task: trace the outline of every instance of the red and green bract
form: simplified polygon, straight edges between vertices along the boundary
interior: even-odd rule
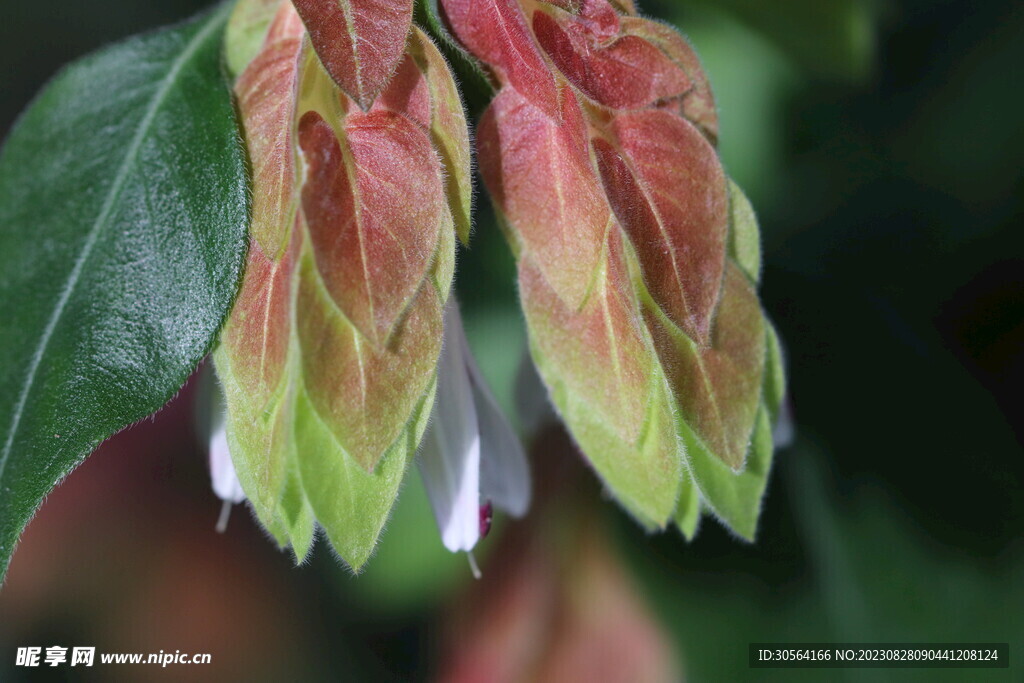
[[[479,124],[478,149],[481,171],[519,262],[519,282],[535,361],[555,403],[585,455],[623,505],[647,525],[658,528],[673,520],[691,536],[703,509],[712,510],[741,535],[752,538],[771,457],[770,425],[782,395],[781,357],[756,293],[759,265],[757,225],[749,204],[727,177],[717,152],[718,122],[710,87],[692,47],[673,28],[638,16],[633,3],[602,0],[441,0],[444,18],[455,38],[489,68],[498,92]]]
[[[468,130],[456,86],[442,56],[396,2],[298,3],[247,0],[249,12],[235,11],[253,28],[260,13],[275,13],[253,55],[244,45],[228,52],[247,64],[234,85],[253,170],[254,200],[249,259],[241,291],[213,355],[228,405],[228,442],[239,479],[259,518],[279,542],[304,558],[318,522],[339,554],[356,569],[366,561],[398,492],[400,482],[422,436],[432,406],[442,335],[442,313],[452,282],[456,233],[468,239],[470,204],[470,158]],[[334,41],[340,20],[350,32]]]
[[[307,27],[311,42],[327,72],[339,87],[364,110],[369,108],[379,94],[383,92],[395,70],[401,62],[412,19],[413,0],[292,0]]]

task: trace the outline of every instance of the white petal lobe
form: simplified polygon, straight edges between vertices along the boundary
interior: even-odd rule
[[[453,552],[471,550],[479,539],[481,439],[471,385],[461,346],[455,333],[461,334],[461,322],[458,318],[457,306],[450,301],[445,311],[445,337],[438,372],[438,385],[431,423],[423,440],[418,465],[445,547]]]
[[[225,426],[223,420],[212,432],[209,451],[209,462],[213,489],[216,495],[223,500],[233,503],[240,503],[246,498],[236,474],[229,452]]]
[[[521,441],[501,411],[471,353],[460,320],[459,331],[459,341],[463,348],[479,424],[481,439],[480,491],[481,500],[488,500],[496,507],[515,517],[522,517],[528,509],[531,497],[531,486],[528,463]]]

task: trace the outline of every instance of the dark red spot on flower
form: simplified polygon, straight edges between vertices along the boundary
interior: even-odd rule
[[[479,512],[479,531],[481,539],[486,537],[491,528],[493,517],[493,510],[492,505],[489,501],[480,507]]]

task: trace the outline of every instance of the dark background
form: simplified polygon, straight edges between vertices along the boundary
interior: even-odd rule
[[[676,646],[690,680],[822,680],[821,672],[747,670],[746,643],[757,641],[1010,641],[1013,670],[995,672],[829,671],[828,680],[1019,680],[1024,662],[1024,519],[1021,388],[1024,384],[1024,129],[1023,125],[1024,5],[1010,1],[706,0],[647,0],[641,9],[681,25],[705,60],[722,112],[721,148],[727,169],[748,192],[761,217],[765,259],[762,298],[785,343],[798,439],[778,454],[756,545],[743,544],[710,519],[690,545],[673,532],[647,537],[609,502],[602,505],[629,571]],[[339,567],[322,542],[308,566],[293,570],[240,509],[224,537],[211,532],[219,505],[207,488],[203,451],[192,435],[191,390],[171,407],[112,440],[55,492],[27,532],[0,598],[0,680],[15,680],[14,648],[26,645],[95,645],[107,651],[211,651],[219,666],[200,673],[212,679],[419,678],[436,665],[437,608],[468,576],[463,560],[443,553],[418,482],[411,482],[367,572],[356,580]],[[91,2],[6,3],[0,29],[0,130],[7,132],[21,109],[60,65],[112,40],[188,16],[203,2],[98,0]],[[460,258],[459,282],[472,343],[503,402],[509,402],[524,333],[515,304],[514,266],[498,231],[483,209],[472,250]],[[111,668],[118,677],[144,675]]]

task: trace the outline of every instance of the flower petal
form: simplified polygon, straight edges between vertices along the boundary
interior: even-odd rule
[[[471,550],[479,539],[480,473],[480,431],[462,345],[458,339],[461,327],[456,305],[450,301],[445,310],[444,322],[445,334],[438,371],[437,394],[431,423],[423,440],[418,465],[445,547],[454,552]]]
[[[472,390],[481,440],[480,481],[480,500],[486,501],[516,517],[524,516],[529,506],[531,495],[531,486],[528,462],[520,440],[503,414],[476,363],[468,344],[456,302],[449,302],[450,320],[457,323],[448,333],[448,340],[457,340],[461,346]]]
[[[240,503],[245,500],[245,496],[235,471],[229,452],[225,425],[222,418],[220,424],[216,426],[211,437],[209,452],[209,459],[212,487],[216,495],[223,500],[235,503]]]

